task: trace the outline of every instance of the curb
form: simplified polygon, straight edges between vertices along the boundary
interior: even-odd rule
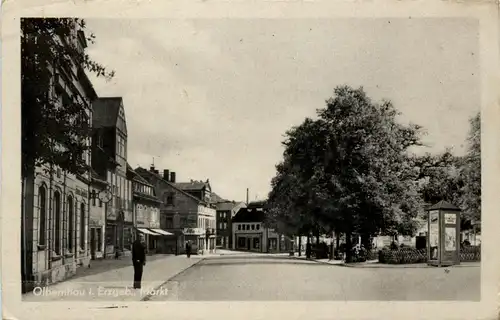
[[[159,285],[153,288],[151,291],[155,291],[159,290],[162,286],[166,285],[172,279],[192,268],[207,258],[201,258],[200,260],[194,263],[190,266],[178,272]],[[140,301],[148,301],[155,295],[153,294],[149,294],[140,299]]]
[[[386,265],[376,264],[372,265],[364,264],[348,264],[344,263],[334,264],[326,262],[313,259],[304,259],[297,257],[289,257],[292,259],[315,262],[321,264],[333,266],[352,268],[377,269],[408,269],[439,268],[439,267],[424,265]],[[480,265],[468,265],[458,264],[460,265],[449,266],[445,268],[465,268],[480,267]]]

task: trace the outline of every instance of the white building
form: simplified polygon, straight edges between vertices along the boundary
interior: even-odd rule
[[[232,250],[249,251],[267,253],[288,251],[292,247],[293,243],[287,239],[282,235],[278,234],[274,229],[267,228],[264,224],[265,216],[265,212],[263,208],[247,207],[249,208],[241,208],[232,219]]]

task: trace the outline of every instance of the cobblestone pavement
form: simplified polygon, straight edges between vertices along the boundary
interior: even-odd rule
[[[240,255],[224,256],[209,257],[187,270],[174,277],[162,286],[164,294],[151,297],[151,301],[188,300],[217,301],[253,300],[274,301],[279,300],[312,301],[316,300],[329,301],[368,301],[372,300],[393,301],[426,301],[443,300],[480,301],[480,268],[476,266],[458,268],[350,268],[276,255],[267,257],[259,255],[249,256]]]

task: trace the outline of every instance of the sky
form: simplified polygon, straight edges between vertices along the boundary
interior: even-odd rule
[[[244,201],[249,187],[249,201],[265,199],[270,189],[270,182],[276,173],[275,166],[282,158],[284,133],[293,126],[299,124],[307,117],[315,117],[316,109],[325,107],[325,100],[333,96],[333,89],[339,85],[362,86],[374,101],[389,99],[402,114],[399,121],[417,123],[427,130],[423,140],[429,147],[418,152],[439,152],[450,146],[458,155],[464,152],[470,117],[480,110],[480,88],[478,26],[475,20],[425,18],[367,19],[224,19],[175,20],[157,19],[87,19],[87,30],[95,34],[95,43],[89,45],[88,52],[92,58],[116,73],[111,82],[89,75],[99,96],[123,96],[128,130],[128,160],[134,169],[138,166],[148,168],[154,162],[156,169],[176,171],[177,182],[209,179],[213,191],[227,199]]]

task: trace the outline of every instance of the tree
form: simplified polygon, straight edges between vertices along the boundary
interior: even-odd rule
[[[85,37],[83,31],[86,25],[84,20],[73,18],[22,18],[21,23],[21,96],[22,131],[22,159],[23,177],[37,166],[47,165],[59,167],[65,171],[76,174],[80,174],[88,169],[81,158],[81,154],[90,147],[87,142],[91,132],[90,124],[83,114],[90,102],[72,97],[66,101],[61,101],[54,91],[54,83],[56,79],[56,74],[68,74],[76,70],[77,76],[82,76],[86,70],[109,79],[113,77],[114,72],[108,72],[106,68],[91,59],[80,46],[81,36]],[[85,40],[93,44],[95,36],[91,33]]]
[[[81,174],[88,172],[88,168],[82,156],[90,146],[89,140],[91,132],[90,120],[86,111],[91,107],[91,100],[79,95],[68,96],[67,92],[57,92],[56,82],[72,87],[75,77],[81,85],[86,82],[91,86],[84,71],[94,72],[98,77],[112,78],[114,74],[98,63],[92,60],[84,51],[87,42],[93,43],[94,35],[85,36],[85,20],[73,18],[21,18],[21,126],[22,196],[21,213],[22,217],[21,242],[22,289],[24,293],[32,287],[32,245],[33,227],[35,168],[39,167],[49,172],[51,190],[54,169],[59,168],[66,173]],[[94,89],[85,88],[90,92]]]
[[[380,104],[373,103],[366,95],[362,88],[355,89],[345,86],[335,88],[335,96],[327,101],[327,107],[318,111],[318,120],[306,119],[303,124],[289,131],[285,142],[284,163],[295,170],[286,172],[295,176],[295,190],[300,190],[301,198],[292,193],[286,194],[274,184],[271,194],[274,199],[273,203],[290,201],[288,214],[295,215],[297,206],[306,204],[309,219],[324,227],[328,226],[346,234],[347,244],[349,248],[351,234],[356,233],[364,234],[366,238],[382,230],[389,233],[397,233],[410,234],[416,230],[412,219],[417,215],[420,205],[415,182],[411,175],[412,169],[407,149],[419,144],[420,127],[416,125],[402,125],[396,121],[397,112],[389,101],[385,101]],[[290,195],[295,198],[289,200]]]
[[[476,222],[481,220],[481,123],[480,112],[470,119],[470,129],[468,137],[468,146],[466,155],[464,156],[463,163],[461,170],[461,174],[464,180],[464,185],[462,189],[463,194],[462,203],[465,218]]]

